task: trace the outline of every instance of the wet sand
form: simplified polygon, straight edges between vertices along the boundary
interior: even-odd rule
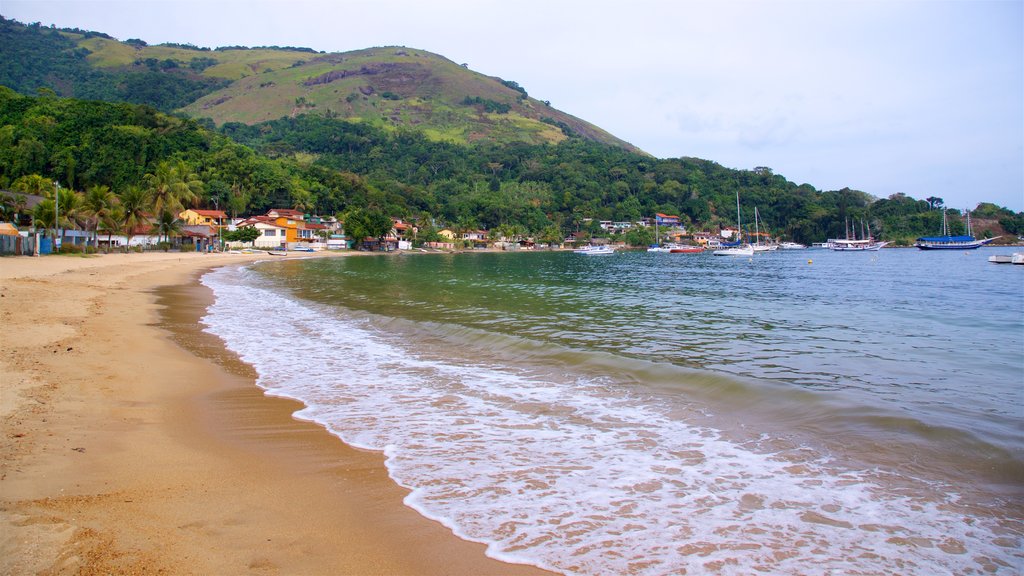
[[[291,414],[302,406],[290,400],[266,397],[253,383],[253,371],[195,324],[212,296],[196,282],[201,272],[215,266],[252,261],[267,256],[187,254],[132,254],[95,257],[0,258],[0,547],[0,574],[535,574],[540,570],[497,562],[485,556],[484,546],[458,539],[438,523],[425,519],[401,503],[407,492],[388,479],[381,454],[352,449],[316,425],[295,420]],[[267,318],[267,326],[287,337],[287,319]],[[301,358],[282,358],[301,369]]]

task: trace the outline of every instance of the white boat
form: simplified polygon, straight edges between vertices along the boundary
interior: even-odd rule
[[[845,239],[830,239],[827,247],[834,251],[878,251],[890,242],[885,241],[876,241],[872,239],[851,240]]]
[[[267,253],[272,256],[287,256],[288,254],[289,253],[285,250],[271,250]]]
[[[780,248],[784,250],[796,250],[805,249],[808,247],[805,245],[793,242],[783,242],[779,244]]]
[[[756,240],[753,246],[754,252],[765,252],[778,250],[778,245],[774,244],[762,244],[759,229],[759,216],[757,207],[755,207],[755,234]]]
[[[864,224],[862,220],[861,225],[861,233],[862,239],[856,239],[856,225],[854,225],[853,236],[851,240],[849,221],[846,221],[846,239],[829,239],[827,243],[829,249],[836,251],[878,251],[890,242],[884,241],[877,241],[870,236],[870,228],[866,233],[864,229]]]
[[[755,252],[754,246],[747,244],[739,246],[717,250],[712,253],[716,256],[753,256]]]
[[[647,248],[647,252],[670,252],[671,248],[667,245],[663,246],[654,245]]]
[[[988,257],[988,262],[999,264],[1007,264],[1024,265],[1024,252],[1017,252],[1010,255],[1003,254],[1001,255],[993,255]]]
[[[713,251],[714,256],[753,256],[754,252],[754,248],[749,244],[742,244],[738,246],[729,247]],[[737,211],[737,229],[741,239],[742,239],[742,233],[740,209],[738,189],[736,193]]]
[[[607,255],[614,254],[615,252],[614,248],[606,245],[599,246],[589,245],[578,249],[573,250],[573,253],[588,255]]]

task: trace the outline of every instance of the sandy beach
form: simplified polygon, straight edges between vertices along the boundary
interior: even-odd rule
[[[297,421],[290,415],[301,406],[292,401],[267,397],[253,384],[253,372],[196,325],[211,296],[196,280],[202,272],[216,266],[238,264],[268,255],[161,254],[0,258],[0,428],[0,574],[536,574],[537,569],[498,562],[485,556],[483,545],[466,542],[402,504],[406,491],[389,480],[380,454],[352,449],[314,424]]]

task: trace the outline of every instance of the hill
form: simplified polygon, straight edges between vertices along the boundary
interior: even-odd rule
[[[0,23],[0,45],[6,58],[0,66],[0,83],[30,96],[43,86],[62,96],[148,104],[164,112],[179,111],[195,118],[208,118],[217,126],[232,122],[252,124],[305,113],[369,124],[389,130],[412,127],[433,140],[464,144],[479,142],[545,144],[576,137],[641,152],[636,148],[591,124],[533,98],[515,82],[483,75],[431,52],[400,47],[368,49],[327,55],[304,47],[226,47],[213,50],[182,44],[148,45],[140,40],[119,41],[101,32],[49,28],[2,19]]]

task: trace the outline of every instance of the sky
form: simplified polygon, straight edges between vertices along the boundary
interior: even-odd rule
[[[479,72],[517,82],[534,97],[600,127],[659,158],[699,157],[739,170],[767,166],[792,181],[826,191],[850,187],[882,199],[898,192],[915,198],[940,197],[949,208],[969,209],[984,201],[1024,212],[1024,0],[704,0],[1,0],[0,13],[8,19],[104,32],[121,40],[137,37],[151,44],[174,42],[209,47],[236,45],[304,46],[331,53],[377,46],[404,46],[432,51]]]

